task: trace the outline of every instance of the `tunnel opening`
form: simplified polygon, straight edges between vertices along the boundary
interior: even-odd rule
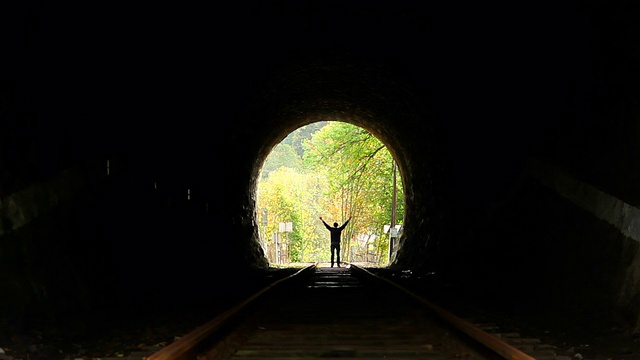
[[[233,165],[233,178],[242,180],[232,186],[240,188],[227,193],[244,193],[242,201],[230,202],[236,205],[235,214],[234,247],[250,268],[267,268],[269,264],[260,243],[261,210],[257,204],[256,191],[259,185],[263,163],[275,146],[294,130],[319,121],[332,121],[345,122],[365,129],[383,142],[397,163],[398,172],[404,187],[405,212],[402,227],[402,234],[389,267],[421,269],[436,267],[439,253],[431,248],[444,244],[441,237],[445,230],[443,224],[450,202],[443,200],[448,196],[441,176],[447,172],[441,149],[444,138],[427,101],[417,99],[425,95],[400,74],[381,64],[343,54],[333,54],[291,64],[272,73],[263,86],[263,90],[252,100],[243,117],[253,125],[245,131],[259,135],[254,143],[240,143],[235,149],[243,161]],[[242,131],[231,140],[242,139]],[[237,167],[240,163],[250,164],[250,167]]]
[[[442,150],[445,139],[427,100],[417,100],[425,95],[399,73],[381,64],[346,54],[332,54],[289,64],[272,74],[260,94],[253,99],[244,117],[250,124],[251,133],[260,134],[252,144],[243,144],[237,149],[251,166],[237,171],[233,178],[247,178],[248,182],[235,184],[244,197],[236,211],[238,235],[234,245],[252,267],[269,267],[260,240],[261,209],[258,205],[255,189],[259,187],[263,162],[275,146],[294,130],[319,121],[345,122],[365,129],[383,142],[397,163],[397,167],[404,189],[405,210],[402,231],[389,267],[401,269],[414,269],[428,271],[445,263],[437,260],[445,251],[436,251],[436,247],[443,245],[442,236],[446,230],[444,225],[451,202],[445,200],[448,195],[446,182],[442,179],[447,172]],[[251,233],[249,242],[241,234]]]
[[[261,247],[271,266],[299,266],[307,263],[330,262],[329,239],[320,218],[324,215],[329,224],[342,224],[348,219],[352,219],[342,235],[340,259],[344,262],[355,263],[371,267],[388,266],[395,253],[395,248],[402,236],[402,225],[404,221],[404,187],[397,163],[383,142],[365,129],[346,122],[336,121],[319,121],[301,127],[290,133],[274,147],[263,163],[257,191],[257,214]]]

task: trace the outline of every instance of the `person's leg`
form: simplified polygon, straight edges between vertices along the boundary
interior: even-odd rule
[[[335,247],[333,243],[331,245],[331,267],[335,266],[334,265],[334,261]]]
[[[336,247],[337,262],[337,266],[340,267],[340,244],[338,243]]]

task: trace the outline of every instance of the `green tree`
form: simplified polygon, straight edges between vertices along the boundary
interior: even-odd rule
[[[392,204],[394,160],[385,145],[378,139],[366,130],[350,124],[341,122],[330,122],[310,139],[304,142],[305,151],[303,157],[303,163],[308,171],[325,172],[329,181],[323,196],[323,206],[336,221],[340,222],[349,217],[353,218],[351,226],[345,229],[343,248],[347,262],[355,254],[350,250],[359,248],[351,244],[357,239],[354,235],[376,235],[374,245],[380,261],[388,261],[388,237],[381,234],[383,226],[390,223]],[[404,215],[404,200],[401,181],[397,181],[397,218],[402,219]]]
[[[300,169],[303,167],[301,158],[292,145],[281,143],[276,146],[269,155],[262,167],[262,180],[266,180],[269,174],[284,166],[285,167],[295,169]]]
[[[266,244],[270,261],[275,261],[274,254],[269,249],[274,249],[276,245],[273,241],[273,236],[279,234],[279,222],[293,222],[293,232],[286,234],[289,240],[290,262],[303,262],[324,261],[317,258],[321,252],[321,246],[320,239],[314,219],[315,215],[319,213],[317,200],[318,188],[324,181],[322,175],[301,173],[294,169],[282,167],[269,175],[266,181],[260,181],[258,195],[258,209],[266,209],[268,216],[267,226],[262,225],[261,231]]]

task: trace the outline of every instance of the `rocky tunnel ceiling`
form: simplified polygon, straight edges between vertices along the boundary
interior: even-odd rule
[[[1,240],[8,250],[0,265],[18,294],[24,288],[34,288],[17,262],[26,250],[44,275],[37,285],[63,297],[83,281],[62,282],[68,272],[91,274],[103,281],[86,280],[100,292],[107,283],[146,295],[192,271],[206,274],[229,267],[249,270],[267,266],[256,242],[255,187],[260,166],[273,147],[290,132],[310,122],[329,119],[346,121],[367,129],[386,144],[400,165],[406,192],[405,236],[394,267],[436,271],[448,280],[477,282],[500,293],[517,293],[535,285],[540,300],[590,298],[593,302],[638,318],[637,208],[640,203],[638,49],[637,5],[629,1],[548,1],[535,4],[507,2],[268,1],[205,5],[56,3],[26,2],[12,5],[5,22],[9,65],[3,73],[0,194]],[[237,283],[228,278],[207,279],[222,286]],[[203,278],[196,277],[181,284],[189,290]],[[26,292],[22,301],[38,299],[39,293]],[[194,194],[191,203],[183,201],[187,188]],[[139,257],[153,257],[151,264],[136,262]],[[107,159],[113,173],[103,179]],[[63,267],[55,258],[68,259]]]

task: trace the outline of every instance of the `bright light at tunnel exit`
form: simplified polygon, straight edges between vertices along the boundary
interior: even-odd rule
[[[270,266],[278,267],[305,266],[310,263],[331,264],[329,233],[318,217],[323,216],[329,224],[342,223],[351,216],[352,220],[343,232],[340,257],[342,262],[374,267],[383,267],[389,265],[389,258],[395,256],[395,250],[402,233],[402,220],[404,216],[404,194],[396,163],[386,147],[373,135],[354,125],[338,121],[323,121],[304,126],[294,131],[274,147],[263,163],[257,188],[256,217],[260,244]],[[340,140],[340,136],[349,136],[366,141],[350,147],[350,151],[335,152],[335,158],[328,159],[316,151],[323,146]],[[354,163],[360,156],[364,158],[370,148],[381,149],[380,156],[374,159],[377,167],[369,166],[368,172],[357,166],[339,166]],[[363,182],[348,181],[336,188],[342,175],[346,180],[349,174],[355,173],[355,168],[361,171]],[[291,223],[290,231],[281,231],[282,224]],[[389,232],[390,224],[394,224],[394,231]],[[365,195],[354,196],[355,190]],[[377,192],[381,187],[385,190]]]

